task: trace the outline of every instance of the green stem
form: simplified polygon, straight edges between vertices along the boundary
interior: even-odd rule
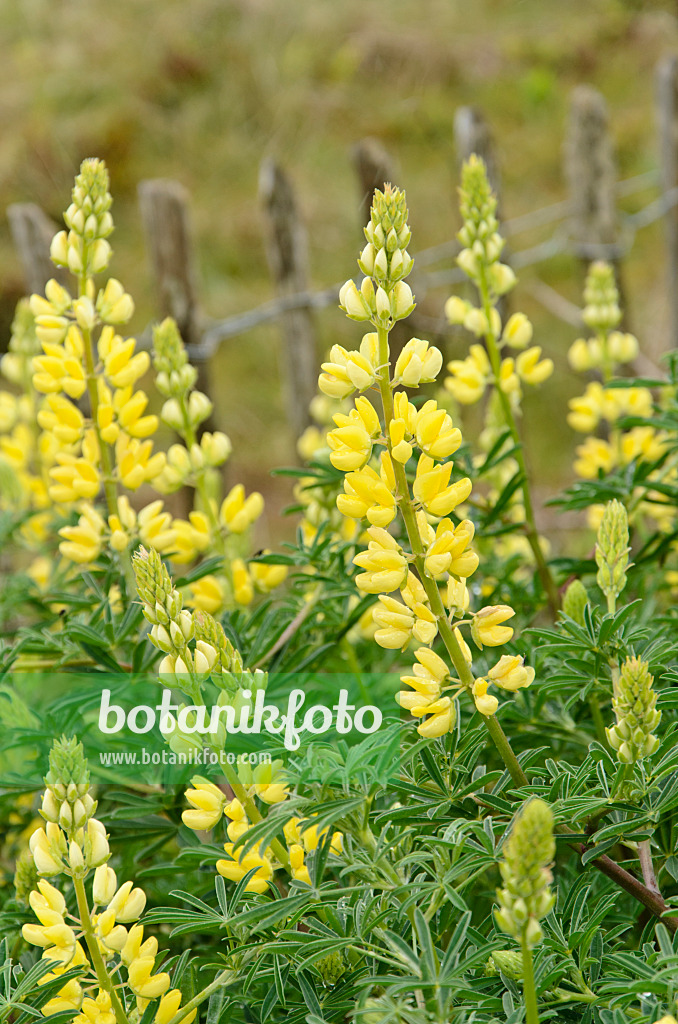
[[[539,534],[537,529],[531,493],[529,476],[523,446],[509,398],[500,385],[501,358],[496,335],[492,327],[492,306],[485,268],[481,267],[480,279],[478,287],[483,308],[489,329],[485,337],[488,353],[495,379],[495,385],[500,401],[506,424],[509,429],[515,448],[514,456],[518,465],[522,481],[521,486],[525,516],[526,535],[536,563],[538,573],[552,613],[555,618],[560,607],[560,597],[540,544]]]
[[[426,592],[431,608],[437,619],[438,629],[462,685],[470,694],[474,681],[473,674],[450,624],[436,581],[427,574],[425,567],[425,551],[416,521],[415,511],[411,499],[404,466],[392,458],[396,482],[396,500],[404,522],[419,577]],[[385,437],[390,440],[390,424],[393,418],[393,397],[390,385],[388,331],[385,327],[378,327],[379,349],[379,385],[385,420]],[[519,786],[527,785],[528,781],[499,723],[494,716],[481,716],[515,784]]]
[[[128,1024],[128,1018],[118,996],[111,978],[107,970],[99,949],[99,945],[92,922],[83,880],[81,877],[74,877],[73,880],[81,926],[98,981],[99,987],[109,995],[117,1024]]]
[[[599,703],[596,697],[593,695],[588,699],[588,703],[595,729],[597,738],[601,744],[610,754],[611,751],[605,730],[605,726]]]
[[[523,990],[526,1014],[526,1024],[539,1024],[539,1016],[531,950],[524,936],[521,940],[521,947],[523,970]]]
[[[170,1020],[167,1024],[179,1024],[186,1016],[200,1005],[216,990],[236,980],[237,974],[230,967],[219,973],[216,977],[209,985],[178,1010],[178,1011]]]

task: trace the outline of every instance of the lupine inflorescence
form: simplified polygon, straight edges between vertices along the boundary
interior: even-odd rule
[[[318,385],[324,394],[344,401],[355,392],[379,391],[381,409],[364,393],[355,398],[353,407],[334,416],[336,427],[327,437],[332,465],[344,472],[343,492],[337,497],[337,506],[346,518],[367,522],[367,547],[353,558],[360,571],[355,582],[362,592],[379,596],[373,612],[377,643],[388,648],[405,649],[413,638],[420,643],[411,675],[402,676],[408,688],[397,695],[400,704],[421,720],[417,730],[424,736],[439,736],[453,728],[456,720],[456,695],[466,689],[481,714],[492,717],[498,706],[497,698],[487,692],[491,684],[511,691],[530,684],[534,675],[519,656],[503,658],[485,677],[477,678],[472,673],[472,655],[458,627],[469,624],[477,648],[500,646],[511,640],[513,609],[503,605],[486,607],[465,618],[471,600],[466,582],[478,566],[478,556],[472,547],[475,525],[459,511],[471,493],[471,481],[454,473],[452,457],[463,441],[449,414],[432,399],[415,406],[401,386],[415,388],[434,381],[442,366],[442,353],[422,339],[411,338],[391,368],[388,335],[394,325],[414,309],[414,297],[405,279],[414,265],[406,247],[410,240],[405,195],[388,185],[384,192],[376,191],[366,234],[367,244],[357,263],[365,275],[360,287],[350,280],[340,290],[340,305],[351,319],[370,322],[373,328],[354,352],[335,345],[323,366]],[[409,550],[389,529],[399,512],[406,527]],[[439,632],[452,660],[452,667],[431,649]]]
[[[115,871],[108,864],[110,853],[105,827],[94,815],[98,806],[91,792],[88,767],[80,743],[65,738],[53,744],[41,812],[46,824],[31,835],[30,847],[39,879],[28,900],[38,922],[23,925],[24,940],[43,949],[42,957],[54,965],[41,979],[41,985],[77,967],[79,975],[69,979],[41,1009],[45,1016],[61,1011],[75,1012],[77,1024],[126,1024],[131,1014],[142,1015],[151,1001],[158,1000],[152,1020],[157,1024],[168,1024],[181,1005],[181,991],[171,988],[170,974],[154,969],[159,948],[155,937],[144,938],[144,927],[137,921],[145,909],[146,895],[129,880],[119,886]],[[77,904],[77,915],[69,913],[65,894],[48,880],[61,875],[73,882]],[[190,1009],[183,1019],[190,1024],[197,1011]],[[84,884],[91,878],[90,899]]]

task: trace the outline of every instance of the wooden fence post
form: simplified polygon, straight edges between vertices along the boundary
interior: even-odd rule
[[[366,137],[354,146],[352,153],[354,165],[358,176],[361,199],[361,223],[363,227],[369,222],[372,200],[375,189],[383,190],[384,186],[387,182],[394,183],[395,169],[391,157],[379,141],[370,137]]]
[[[271,160],[266,160],[260,165],[259,192],[265,215],[266,250],[269,267],[279,296],[283,298],[309,289],[308,270],[307,235],[298,211],[296,198],[290,181],[281,168]],[[288,310],[281,314],[283,350],[281,362],[286,392],[286,404],[289,423],[295,437],[299,437],[310,422],[309,406],[317,391],[319,364],[313,319],[310,308],[302,307]]]
[[[658,63],[656,77],[656,105],[662,193],[666,196],[678,187],[678,55],[669,55]],[[667,278],[669,317],[669,337],[671,347],[678,347],[678,206],[675,202],[665,212],[665,222],[667,257]]]
[[[601,257],[601,252],[618,244],[618,226],[616,206],[616,171],[605,100],[597,90],[587,86],[578,86],[572,93],[569,126],[565,149],[565,170],[569,188],[572,211],[570,225],[572,240],[578,255],[587,262]],[[613,248],[612,257],[618,257]]]
[[[568,181],[571,205],[570,232],[574,250],[587,270],[590,261],[604,259],[613,266],[622,312],[621,328],[628,328],[628,313],[621,269],[621,253],[616,203],[616,188],[617,174],[605,100],[598,91],[588,86],[578,86],[572,92],[569,126],[565,146],[565,173]]]
[[[64,285],[68,284],[69,275],[64,269],[55,267],[50,258],[50,247],[52,239],[59,229],[37,204],[31,203],[19,203],[10,205],[7,209],[7,215],[13,240],[21,260],[26,287],[29,294],[34,293],[43,294],[47,281],[54,278]]]
[[[501,192],[501,183],[495,145],[491,129],[483,114],[476,108],[469,106],[458,107],[455,113],[453,125],[454,139],[459,172],[463,164],[474,153],[483,159],[487,169],[488,177],[491,186],[499,201]]]
[[[165,179],[154,179],[141,182],[138,187],[139,206],[156,286],[160,315],[174,317],[186,345],[196,345],[201,335],[200,315],[196,289],[195,262],[188,206],[188,192],[179,182]]]

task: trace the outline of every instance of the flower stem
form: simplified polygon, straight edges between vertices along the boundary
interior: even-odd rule
[[[437,619],[438,629],[462,685],[470,693],[474,680],[473,674],[450,624],[436,581],[427,574],[425,567],[425,552],[418,528],[404,468],[398,461],[392,458],[397,488],[396,500],[403,518],[418,574],[427,595],[431,608]],[[385,327],[378,327],[379,349],[379,385],[385,420],[385,434],[390,448],[390,424],[393,418],[393,398],[390,385],[388,331]],[[494,716],[482,716],[487,729],[515,784],[519,786],[527,785],[528,781],[499,723]]]
[[[231,982],[236,980],[237,975],[231,968],[227,968],[218,974],[212,982],[204,989],[178,1010],[178,1011],[170,1020],[167,1024],[179,1024],[189,1013],[195,1009],[220,987],[225,986]]]
[[[490,293],[484,266],[481,268],[478,288],[488,327],[485,337],[488,353],[495,380],[495,385],[500,401],[506,424],[510,432],[515,448],[515,457],[521,477],[521,488],[525,513],[525,527],[527,539],[534,557],[539,577],[554,619],[560,607],[560,596],[542,550],[536,523],[531,493],[529,477],[524,450],[511,404],[508,396],[500,386],[500,376],[501,360],[497,338],[492,326]]]
[[[88,905],[83,879],[76,876],[73,880],[80,920],[88,950],[97,976],[99,987],[109,995],[117,1024],[128,1024],[128,1019],[116,991],[112,980],[107,970],[99,949],[98,939],[95,934]]]
[[[539,1016],[531,950],[524,936],[521,941],[521,947],[523,971],[523,990],[526,1014],[526,1024],[539,1024]]]

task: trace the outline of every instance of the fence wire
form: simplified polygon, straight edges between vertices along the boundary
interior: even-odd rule
[[[523,249],[510,251],[510,264],[516,269],[523,269],[543,262],[565,252],[586,260],[601,259],[618,260],[631,249],[637,231],[661,219],[678,204],[678,186],[665,192],[634,213],[621,215],[619,240],[612,244],[581,244],[568,235],[566,224],[560,224],[549,239]],[[287,312],[300,309],[322,309],[338,303],[338,293],[343,281],[321,290],[307,290],[271,300],[252,309],[208,324],[199,343],[188,347],[190,358],[196,362],[208,360],[223,341],[275,320]],[[461,249],[457,240],[449,240],[416,253],[412,284],[421,297],[430,289],[464,282],[467,276],[456,266],[422,273],[422,268],[456,256]],[[565,200],[502,222],[502,234],[507,238],[563,220],[572,212],[573,203]],[[631,196],[656,185],[659,180],[659,171],[653,170],[618,183],[616,190],[619,197]],[[143,341],[150,343],[150,339],[145,331]]]

